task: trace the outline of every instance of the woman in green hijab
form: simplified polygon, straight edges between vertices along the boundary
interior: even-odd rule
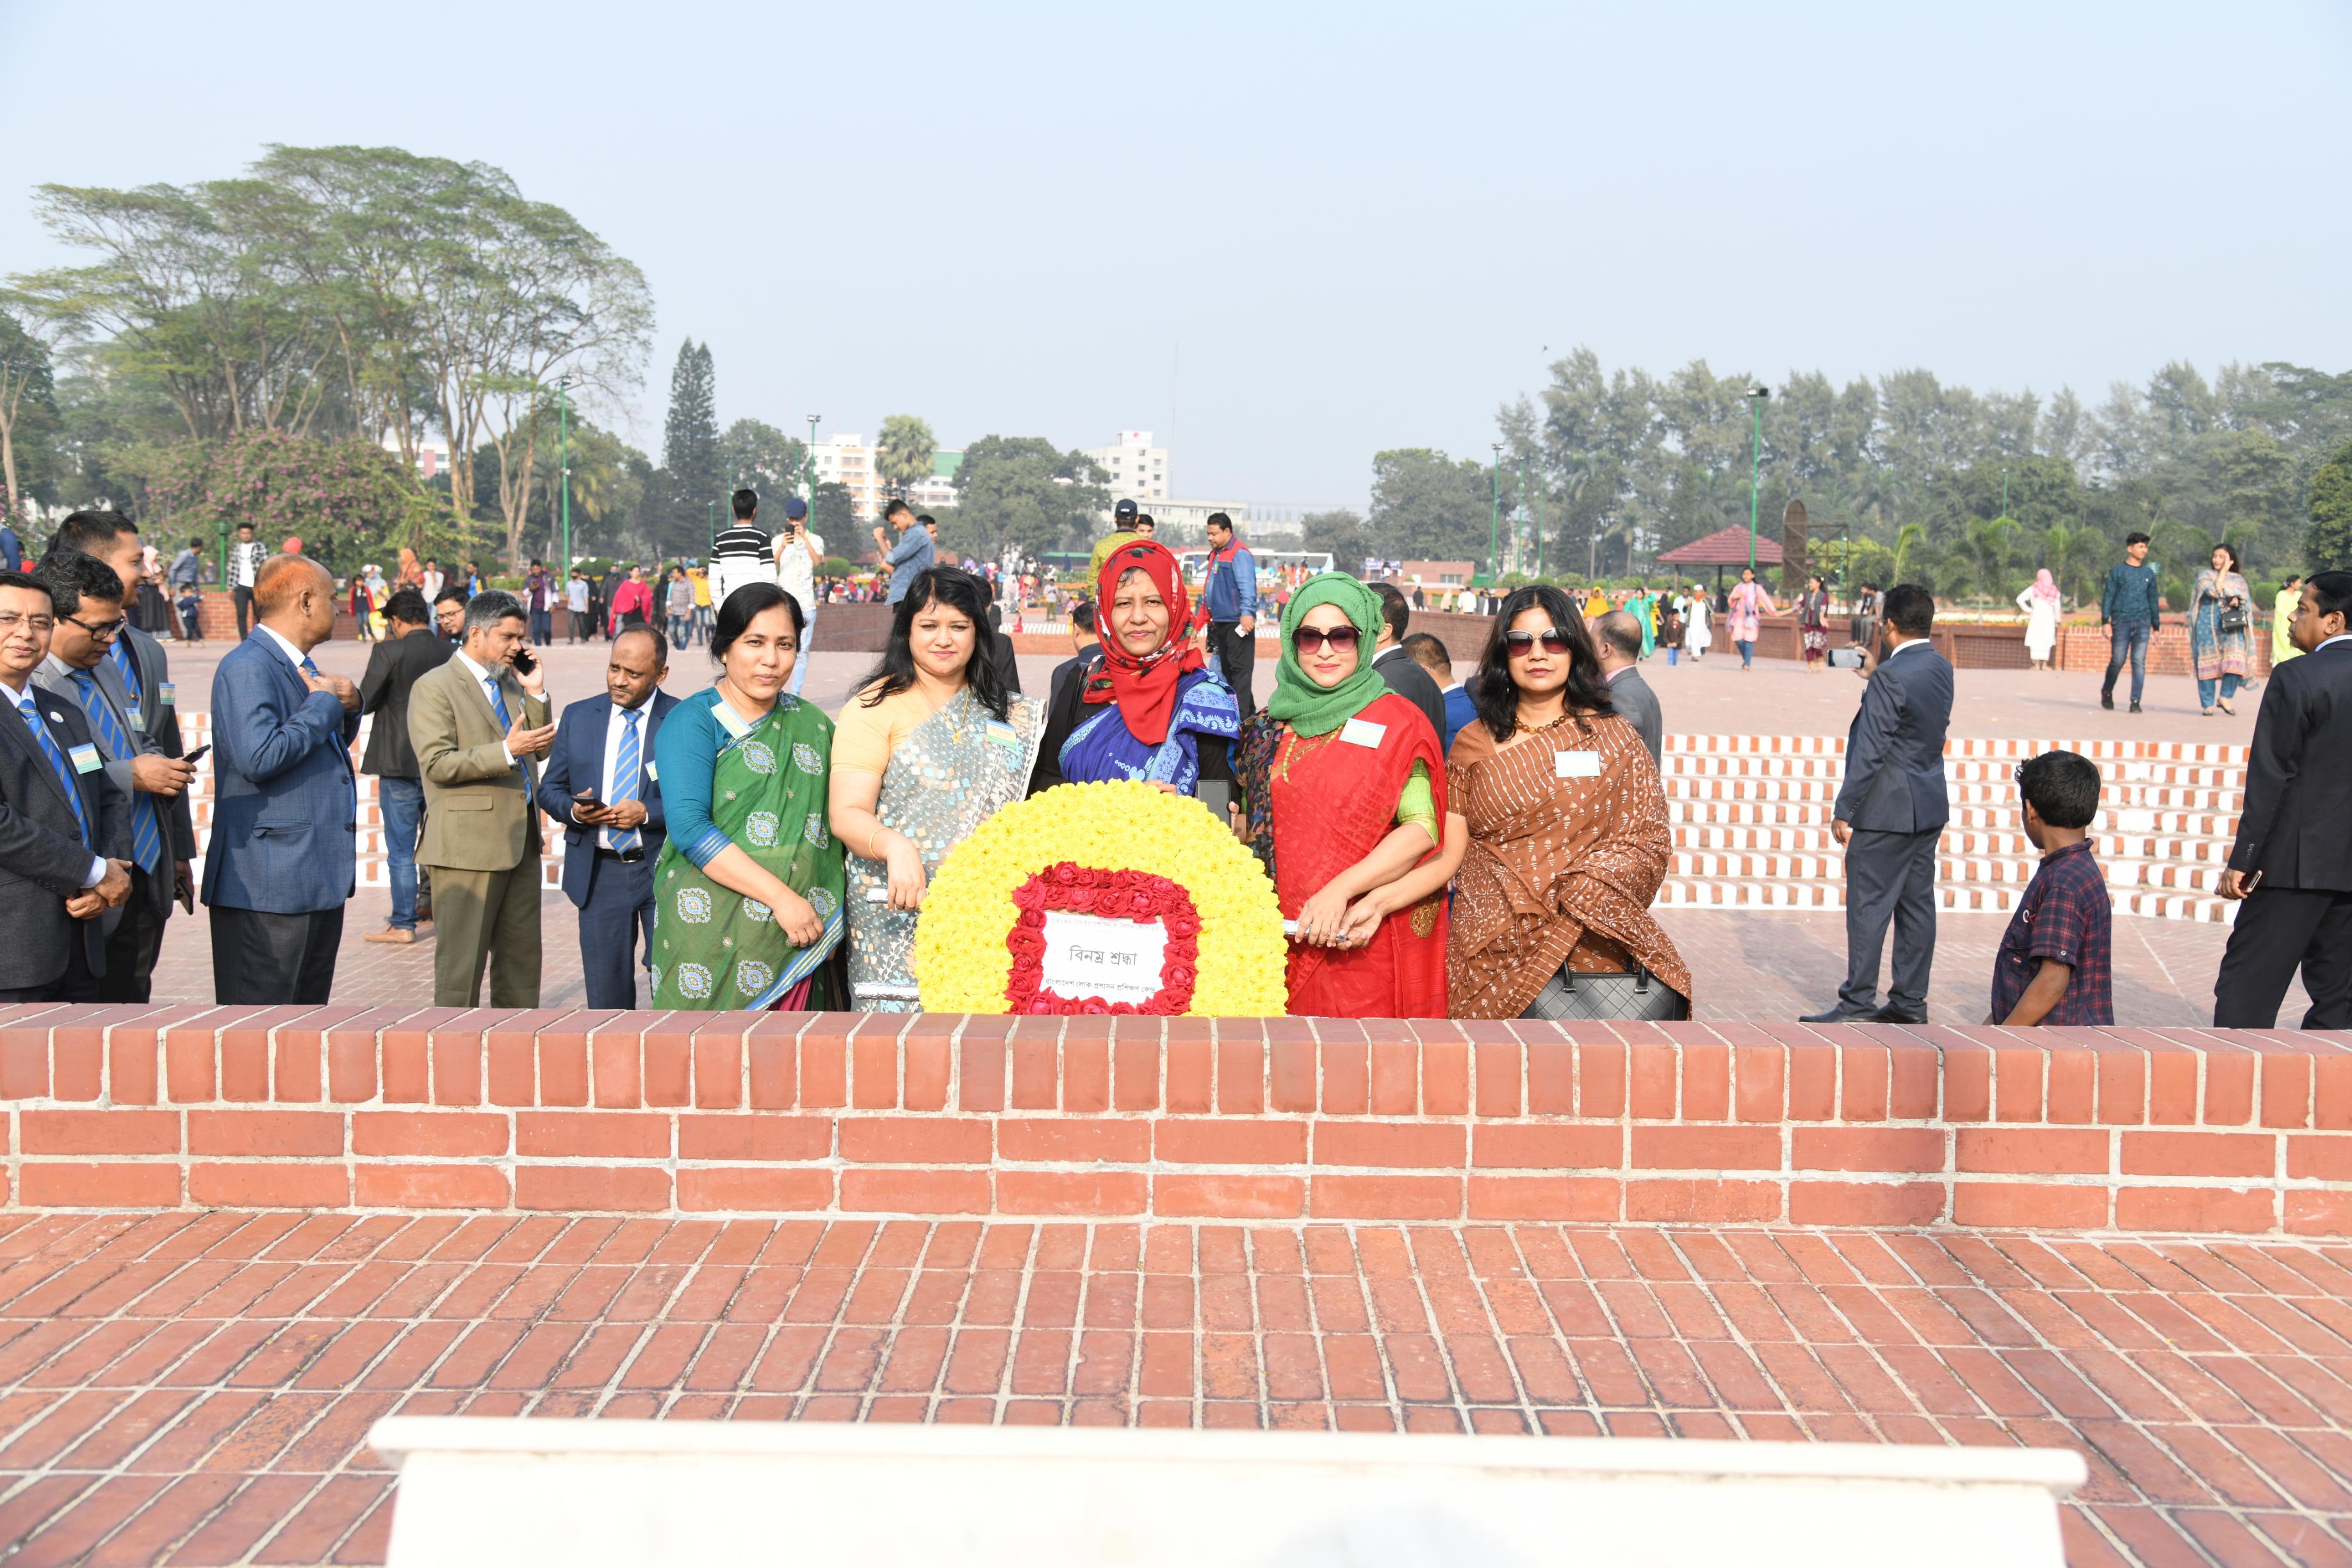
[[[1276,689],[1263,711],[1243,722],[1234,769],[1242,787],[1244,836],[1273,878],[1284,916],[1297,926],[1287,970],[1292,1015],[1346,1017],[1446,1016],[1444,888],[1448,853],[1458,863],[1465,836],[1447,833],[1444,754],[1438,739],[1415,704],[1389,691],[1370,663],[1381,607],[1371,589],[1344,574],[1326,573],[1302,584],[1284,611]],[[1387,900],[1401,886],[1416,893],[1409,910]]]

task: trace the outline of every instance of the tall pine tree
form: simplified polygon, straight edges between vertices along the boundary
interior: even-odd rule
[[[697,345],[690,337],[683,342],[673,371],[669,408],[665,428],[664,466],[668,483],[667,513],[661,542],[667,553],[696,557],[708,553],[714,504],[723,514],[728,499],[724,460],[715,413],[715,373],[712,354],[707,343]]]

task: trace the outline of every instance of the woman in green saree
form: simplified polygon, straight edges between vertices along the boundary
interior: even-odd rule
[[[1043,727],[1044,705],[1005,689],[996,656],[1000,637],[986,621],[989,590],[977,576],[952,567],[936,566],[919,574],[895,611],[887,647],[873,675],[840,712],[832,754],[831,823],[848,855],[851,1005],[860,1011],[919,1011],[919,994],[911,958],[917,917],[928,882],[950,850],[996,810],[1024,796]]]
[[[797,601],[774,583],[756,583],[732,593],[719,612],[709,647],[722,672],[711,689],[679,702],[665,721],[656,744],[656,767],[671,830],[655,873],[656,915],[651,958],[655,1007],[697,1010],[819,1009],[845,1005],[825,982],[828,963],[845,931],[843,853],[827,828],[825,813],[833,724],[819,710],[783,692],[796,661],[803,621]]]

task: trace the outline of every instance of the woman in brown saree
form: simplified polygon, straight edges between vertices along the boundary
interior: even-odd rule
[[[1461,731],[1448,757],[1449,800],[1466,823],[1470,842],[1456,879],[1448,954],[1448,991],[1454,1017],[1569,1016],[1559,976],[1564,968],[1587,980],[1580,994],[1630,990],[1630,983],[1602,977],[1648,974],[1644,1012],[1575,1011],[1575,1016],[1688,1016],[1690,972],[1648,910],[1671,860],[1672,838],[1657,771],[1633,724],[1612,712],[1595,649],[1578,609],[1557,588],[1538,586],[1517,589],[1503,605],[1475,680],[1479,719]],[[1656,998],[1659,984],[1676,994]]]

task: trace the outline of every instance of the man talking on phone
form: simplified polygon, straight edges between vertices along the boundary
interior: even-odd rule
[[[414,682],[409,703],[409,736],[425,787],[426,816],[417,861],[432,873],[436,926],[435,1005],[477,1006],[486,960],[490,971],[491,1006],[537,1007],[541,974],[540,826],[534,801],[537,760],[546,755],[556,733],[545,691],[545,668],[529,652],[527,610],[512,593],[489,589],[467,603],[460,647],[448,661]]]
[[[580,911],[577,930],[588,1007],[626,1009],[636,1007],[639,953],[650,960],[655,907],[653,871],[667,836],[655,757],[655,736],[677,700],[658,689],[667,673],[667,637],[653,627],[634,627],[615,638],[609,650],[606,694],[571,703],[564,709],[536,797],[541,809],[566,826],[562,890]]]

